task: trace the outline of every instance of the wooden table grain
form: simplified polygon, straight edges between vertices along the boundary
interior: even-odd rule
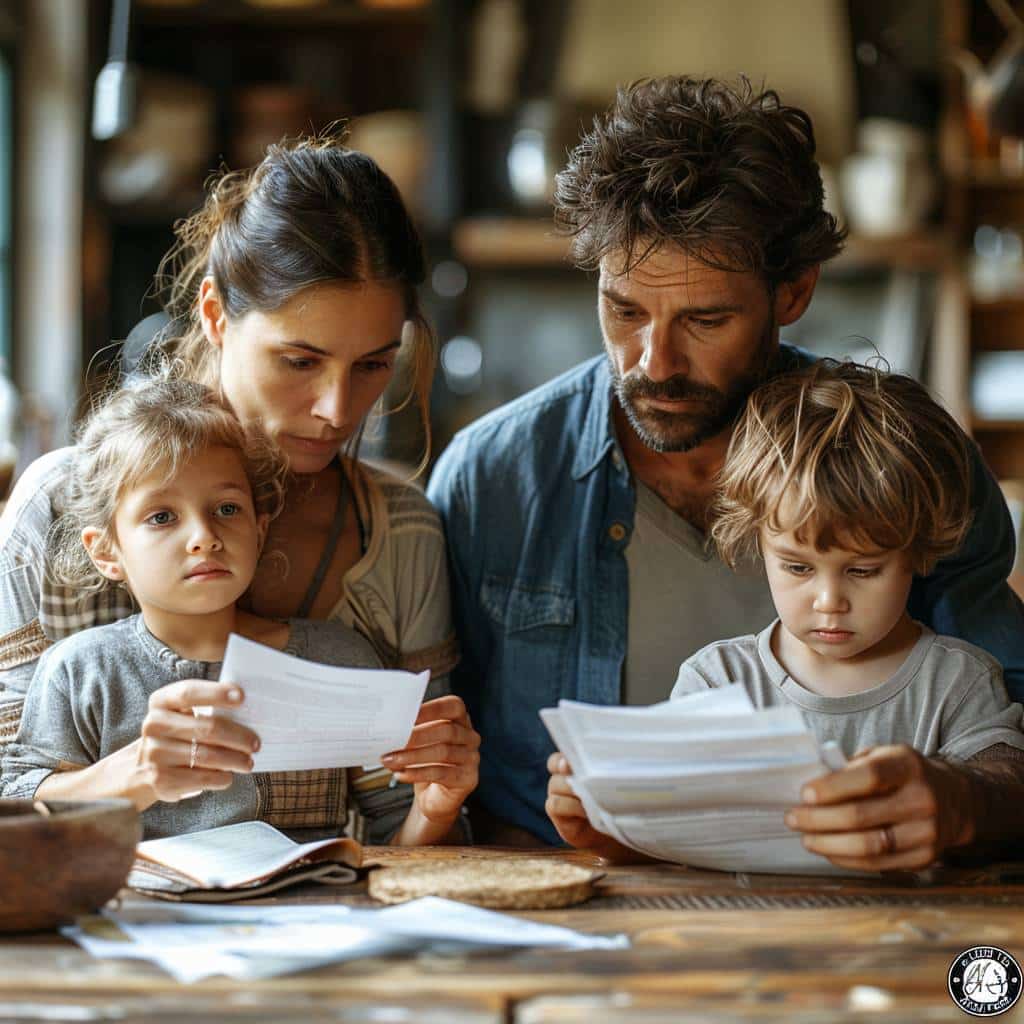
[[[863,1021],[909,1022],[966,1020],[947,992],[947,971],[958,952],[975,945],[998,945],[1024,962],[1024,865],[998,865],[976,870],[938,870],[923,878],[845,879],[722,874],[667,865],[605,868],[583,853],[564,851],[505,851],[492,848],[434,848],[418,850],[373,849],[367,859],[381,865],[423,860],[533,856],[561,857],[606,871],[594,899],[578,907],[522,916],[595,933],[627,932],[632,948],[618,951],[510,951],[461,956],[422,955],[364,960],[256,983],[217,978],[183,987],[153,965],[135,961],[96,961],[54,932],[0,938],[0,1020],[202,1022],[334,1021],[349,1024],[587,1024],[785,1021],[797,1024]],[[373,904],[362,887],[339,890],[310,885],[264,902]],[[1024,1000],[999,1020],[1024,1021]]]

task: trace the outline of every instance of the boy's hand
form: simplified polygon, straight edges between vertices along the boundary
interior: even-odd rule
[[[866,871],[917,870],[933,864],[948,848],[972,841],[969,807],[969,782],[953,766],[926,758],[907,745],[869,748],[858,753],[844,768],[809,782],[802,791],[803,803],[786,813],[787,826],[803,833],[803,846],[841,867]]]
[[[565,756],[556,750],[549,758],[547,764],[550,775],[545,810],[562,839],[573,846],[593,852],[611,861],[622,861],[643,859],[641,855],[619,843],[614,839],[598,831],[591,825],[581,802],[569,786],[568,778],[573,772]]]

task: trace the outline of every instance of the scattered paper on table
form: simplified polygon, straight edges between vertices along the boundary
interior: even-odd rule
[[[567,950],[628,948],[628,937],[590,935],[559,926],[538,923],[444,899],[429,897],[386,909],[355,909],[343,906],[282,906],[238,907],[185,904],[135,904],[79,920],[78,924],[61,930],[94,957],[143,959],[158,964],[180,981],[189,982],[220,974],[239,979],[269,977],[358,958],[422,951],[463,953],[495,947],[538,947]]]

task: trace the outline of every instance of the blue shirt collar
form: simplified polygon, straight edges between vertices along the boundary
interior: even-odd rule
[[[606,356],[601,355],[597,360],[592,380],[591,399],[589,403],[572,469],[573,479],[578,481],[593,471],[617,443],[612,422],[612,385]]]

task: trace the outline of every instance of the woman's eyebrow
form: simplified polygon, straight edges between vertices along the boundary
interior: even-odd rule
[[[363,354],[363,355],[358,358],[366,358],[384,354],[400,347],[401,343],[400,339],[396,339],[379,348]]]
[[[311,354],[331,357],[333,353],[301,340],[290,340],[281,343],[285,346],[302,350]],[[396,339],[381,347],[360,355],[357,359],[362,359],[383,354],[401,346],[401,339]]]

